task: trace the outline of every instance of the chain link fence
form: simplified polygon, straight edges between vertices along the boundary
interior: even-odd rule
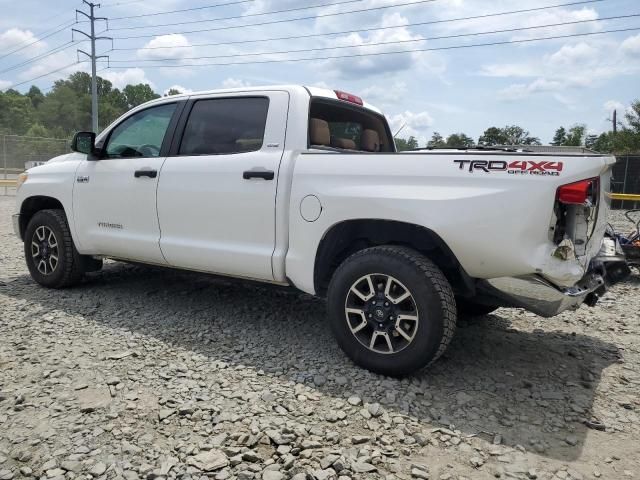
[[[0,179],[1,191],[6,195],[10,195],[15,193],[15,188],[11,185],[20,173],[29,168],[43,163],[56,156],[70,152],[69,146],[70,142],[68,139],[63,139],[10,135],[0,135]]]
[[[615,193],[640,195],[640,154],[632,155],[618,156],[617,161],[613,168],[612,177],[612,192]],[[612,209],[618,209],[627,210],[640,208],[640,202],[636,201],[620,200],[616,200],[612,202]]]
[[[15,194],[15,188],[11,185],[20,173],[27,169],[42,163],[56,156],[70,152],[70,140],[53,138],[10,135],[0,135],[0,191],[7,195]],[[612,189],[613,193],[640,194],[640,154],[617,157],[617,162],[613,169]],[[640,202],[628,201],[614,201],[612,205],[614,209],[627,209],[640,208]]]

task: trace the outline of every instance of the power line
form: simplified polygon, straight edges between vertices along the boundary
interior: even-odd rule
[[[66,29],[77,23],[76,21],[70,22],[72,23],[66,22],[61,28],[57,29],[50,33],[46,35],[36,38],[28,43],[25,43],[20,47],[13,50],[0,55],[0,59],[4,58],[8,56],[23,50],[29,47]]]
[[[8,72],[30,64],[38,61],[60,52],[65,50],[79,43],[83,43],[80,41],[69,41],[59,46],[42,53],[36,56],[30,58],[20,63],[16,64],[1,71],[0,70],[0,74]]]
[[[146,2],[148,0],[129,0],[131,1],[115,2],[116,3],[101,4],[101,8],[110,8],[118,6],[122,6],[131,4],[136,3]]]
[[[398,25],[385,26],[343,31],[281,37],[277,37],[210,43],[206,43],[183,45],[175,45],[146,47],[113,48],[114,51],[148,50],[201,47],[202,46],[215,46],[278,41],[285,40],[322,37],[336,35],[341,35],[391,29],[412,27],[454,22],[480,19],[515,14],[526,13],[570,6],[581,5],[591,3],[605,1],[603,0],[585,0],[580,1],[541,7],[502,12],[472,16],[454,18],[450,19],[436,20]]]
[[[244,18],[268,15],[313,9],[360,2],[364,0],[343,0],[337,2],[312,5],[279,10],[273,11],[239,15],[225,17],[221,17],[213,19],[204,19],[181,22],[175,22],[164,24],[158,24],[147,26],[138,25],[125,27],[110,28],[111,31],[138,29],[143,27],[146,28],[156,28],[168,26],[181,25],[212,22],[217,21],[223,21]]]
[[[27,83],[33,82],[34,81],[52,74],[57,73],[68,68],[81,63],[86,63],[86,61],[79,62],[77,61],[59,68],[40,75],[36,77],[17,83],[5,88],[5,91]]]
[[[190,67],[216,66],[246,65],[276,63],[282,63],[350,58],[377,56],[436,51],[450,50],[503,45],[528,43],[540,41],[580,37],[632,31],[640,31],[640,26],[631,28],[607,30],[596,32],[589,32],[576,34],[560,35],[527,39],[490,42],[486,43],[459,45],[418,49],[414,49],[386,52],[364,53],[333,56],[296,58],[292,59],[268,60],[246,62],[210,63],[182,64],[170,64],[148,65],[144,68],[167,68]],[[130,68],[130,65],[109,67],[113,69],[121,69]]]
[[[232,2],[207,5],[183,9],[168,11],[157,12],[153,13],[119,17],[114,17],[110,19],[113,20],[130,19],[143,17],[156,16],[177,13],[187,12],[213,8],[230,6],[234,5],[248,3],[256,1],[254,0],[237,0]]]
[[[218,27],[214,28],[166,33],[161,35],[185,34],[215,31],[250,27],[293,22],[303,20],[322,18],[334,16],[340,16],[348,14],[366,12],[398,7],[408,6],[434,2],[438,0],[418,0],[411,2],[399,3],[391,5],[372,7],[362,9],[339,12],[287,19],[276,20],[251,24]],[[159,33],[142,35],[121,37],[114,37],[114,39],[130,39],[156,37]],[[595,0],[598,1],[605,1],[603,0]]]
[[[206,56],[171,58],[133,59],[113,60],[114,63],[136,62],[169,61],[176,61],[219,58],[230,58],[251,56],[272,55],[340,49],[368,47],[409,43],[466,37],[533,30],[537,29],[557,27],[603,21],[622,19],[635,18],[640,17],[640,13],[633,14],[609,17],[604,17],[599,19],[583,20],[525,27],[459,34],[392,41],[388,41],[354,45],[345,45],[281,51],[265,51],[261,52]]]

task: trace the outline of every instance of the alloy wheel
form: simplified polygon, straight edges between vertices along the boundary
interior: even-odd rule
[[[362,345],[374,352],[384,354],[392,354],[400,352],[410,345],[417,333],[419,322],[419,315],[417,305],[410,290],[398,280],[392,276],[378,273],[364,275],[353,283],[347,294],[345,304],[345,318],[351,332]]]
[[[31,253],[36,267],[39,272],[44,275],[51,275],[57,268],[59,261],[59,251],[57,238],[51,228],[45,225],[40,225],[34,232],[31,243]]]

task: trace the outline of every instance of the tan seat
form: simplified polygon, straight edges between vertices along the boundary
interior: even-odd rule
[[[356,150],[356,144],[353,140],[344,138],[336,137],[332,137],[331,140],[331,146],[337,148],[352,150]]]
[[[311,145],[324,146],[331,146],[331,138],[329,126],[328,122],[320,119],[315,118],[311,118],[310,121],[309,131],[310,133],[310,141]]]
[[[380,152],[380,141],[379,136],[377,131],[370,129],[366,129],[362,131],[361,140],[361,149],[365,151],[374,152]]]

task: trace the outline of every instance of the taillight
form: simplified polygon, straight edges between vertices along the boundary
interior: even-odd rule
[[[362,106],[363,106],[363,101],[361,98],[343,91],[335,90],[334,89],[335,95],[336,93],[338,99],[352,103]]]
[[[557,200],[561,203],[569,205],[573,205],[592,206],[597,204],[598,194],[599,178],[596,177],[565,185],[559,187],[557,191]]]

